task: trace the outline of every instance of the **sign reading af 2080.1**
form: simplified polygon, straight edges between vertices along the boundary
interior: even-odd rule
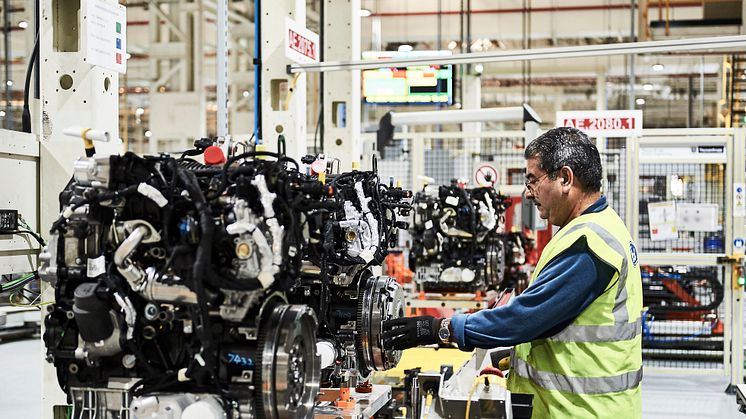
[[[556,114],[556,125],[562,127],[571,127],[579,129],[591,137],[621,137],[640,136],[642,133],[642,111],[638,110],[612,110],[610,111],[558,111]]]

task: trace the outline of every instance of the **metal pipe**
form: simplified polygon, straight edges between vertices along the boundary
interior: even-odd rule
[[[699,78],[700,84],[700,116],[699,127],[704,127],[705,98],[704,85],[704,57],[700,57],[700,80]]]
[[[541,7],[531,7],[526,10],[531,13],[549,13],[606,10],[622,10],[630,8],[627,4],[608,4],[606,5],[549,6]],[[421,12],[395,12],[371,13],[370,17],[397,17],[420,16],[429,16],[438,14],[438,11],[423,11]],[[512,14],[523,13],[525,8],[521,7],[519,8],[481,9],[472,11],[473,14]],[[683,1],[674,3],[669,7],[683,8],[702,7],[702,1]],[[462,13],[458,10],[448,10],[440,12],[445,15],[456,15]],[[662,8],[666,6],[660,2],[649,4],[648,8]]]
[[[436,50],[439,50],[443,48],[442,41],[442,0],[438,0],[437,27],[437,31]]]
[[[228,36],[227,38],[228,25],[227,8],[228,10],[227,0],[217,0],[217,52],[216,56],[217,112],[217,136],[225,138],[228,133],[228,115],[227,102],[228,84],[227,61]]]
[[[688,80],[687,89],[687,128],[691,128],[693,124],[693,77],[689,76]]]
[[[412,379],[410,389],[410,401],[412,409],[412,418],[420,418],[421,414],[421,400],[419,390],[419,378],[416,374]]]
[[[464,46],[465,42],[464,35],[464,17],[463,8],[464,10],[463,0],[460,1],[459,20],[459,50],[461,54],[468,53],[471,51],[468,48],[465,52]],[[457,90],[459,99],[459,103],[463,103],[463,80],[465,75],[464,66],[459,66],[459,77],[456,78]]]
[[[317,121],[317,126],[315,130],[315,136],[318,131],[319,146],[317,150],[316,145],[316,138],[314,138],[314,153],[319,151],[323,152],[324,148],[324,130],[325,108],[324,104],[325,86],[325,78],[322,72],[319,78],[319,115]],[[325,51],[327,39],[325,34],[326,20],[326,0],[320,0],[320,24],[319,36],[321,48],[320,47],[319,57],[320,61],[324,61],[325,57]]]
[[[149,231],[147,227],[141,225],[134,229],[130,234],[115,251],[114,258],[115,265],[120,268],[125,268],[129,263],[128,258],[137,248],[145,238]]]
[[[5,71],[6,89],[6,126],[9,130],[13,130],[13,116],[11,110],[11,91],[10,68],[11,64],[10,57],[10,15],[9,11],[10,7],[9,0],[4,0],[3,10],[4,12],[4,55],[5,63],[4,67]]]
[[[629,81],[630,91],[628,103],[629,103],[628,109],[632,110],[636,109],[635,108],[635,55],[631,53],[630,57]],[[630,0],[630,42],[635,42],[635,21],[634,16],[635,0]]]
[[[403,112],[391,113],[391,124],[395,126],[402,125],[419,125],[437,123],[445,124],[450,123],[484,122],[491,121],[497,122],[504,121],[525,121],[532,120],[541,122],[541,120],[534,110],[527,105],[513,107],[455,110],[408,112]]]
[[[261,0],[254,0],[254,26],[255,30],[254,37],[254,130],[253,132],[255,144],[259,144],[262,135],[261,130],[261,42],[260,44],[261,36],[261,12],[260,8]]]
[[[291,64],[288,69],[289,73],[360,70],[409,66],[413,65],[434,64],[461,64],[481,62],[509,62],[519,60],[528,61],[546,59],[557,59],[619,55],[667,52],[672,50],[681,51],[741,48],[746,47],[746,35],[696,38],[657,41],[635,42],[555,48],[540,48],[540,49],[458,54],[450,56],[422,57],[368,61],[360,60],[325,62],[309,64]]]
[[[175,302],[189,304],[197,304],[197,295],[187,287],[182,285],[168,285],[149,280],[141,292],[141,295],[148,300],[162,302]]]

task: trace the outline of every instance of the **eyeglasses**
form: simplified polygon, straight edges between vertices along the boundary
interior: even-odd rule
[[[527,190],[533,195],[534,193],[534,189],[543,179],[551,174],[556,171],[550,171],[545,174],[537,178],[535,178],[531,180],[526,180],[524,183]]]

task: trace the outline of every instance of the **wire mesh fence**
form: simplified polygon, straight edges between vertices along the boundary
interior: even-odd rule
[[[453,179],[462,180],[474,187],[475,181],[473,174],[476,162],[491,163],[498,172],[497,187],[522,185],[525,179],[525,161],[523,153],[523,138],[514,135],[494,136],[479,139],[478,152],[472,152],[475,145],[474,139],[438,139],[436,133],[432,133],[433,137],[413,139],[396,139],[384,149],[383,157],[377,164],[382,179],[394,178],[401,181],[403,186],[409,188],[418,188],[422,186],[423,179],[412,179],[411,154],[411,141],[424,141],[424,167],[423,176],[433,179],[432,185],[448,185]],[[625,214],[627,190],[626,185],[626,158],[624,142],[616,142],[610,141],[608,149],[601,153],[602,164],[604,169],[603,191],[612,207],[624,220]]]
[[[606,197],[609,204],[624,221],[626,214],[627,193],[626,178],[626,156],[624,148],[623,148],[611,149],[600,153],[603,169],[602,192]]]
[[[406,148],[405,140],[397,139],[392,142],[392,144],[386,146],[382,156],[384,157],[377,162],[380,179],[385,180],[392,177],[397,181],[401,182],[401,186],[406,189],[412,189],[414,185],[411,178],[412,174],[410,158],[410,155]]]
[[[724,369],[725,331],[726,327],[724,306],[723,267],[671,266],[642,266],[643,300],[644,306],[642,336],[643,358],[644,364],[650,367],[696,369]]]
[[[422,176],[432,179],[429,184],[438,185],[448,185],[453,179],[462,181],[470,187],[477,186],[473,174],[475,162],[484,161],[496,161],[495,156],[506,151],[511,157],[508,165],[498,164],[496,168],[503,174],[498,180],[498,184],[523,184],[525,163],[521,149],[516,151],[517,146],[523,148],[523,137],[510,133],[503,135],[489,135],[483,134],[481,138],[455,138],[434,132],[416,135],[409,138],[395,139],[383,149],[383,158],[378,161],[379,174],[383,180],[392,176],[402,182],[403,187],[419,189],[425,179],[412,179],[411,153],[412,141],[422,141],[424,148]],[[509,173],[514,182],[503,183]]]
[[[702,163],[654,163],[640,165],[639,190],[639,247],[642,252],[661,253],[723,253],[725,248],[724,237],[725,206],[726,192],[724,164]]]

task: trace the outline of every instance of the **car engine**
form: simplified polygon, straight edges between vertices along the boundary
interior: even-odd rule
[[[311,418],[319,387],[367,377],[371,371],[390,369],[398,363],[400,353],[383,349],[380,338],[382,320],[403,316],[403,293],[393,279],[374,274],[401,228],[408,228],[400,218],[408,214],[411,192],[381,184],[375,171],[307,174],[292,158],[268,152],[252,151],[233,156],[220,166],[205,166],[187,157],[119,155],[78,159],[72,179],[60,195],[61,215],[52,227],[50,244],[41,254],[43,279],[55,287],[55,301],[46,311],[44,339],[47,359],[56,368],[58,381],[71,406],[70,418]]]
[[[409,255],[410,269],[415,272],[414,279],[420,288],[427,292],[472,292],[496,289],[503,280],[506,264],[506,235],[501,232],[505,212],[510,205],[509,198],[498,194],[493,187],[466,188],[454,181],[448,186],[439,186],[436,196],[424,190],[416,194],[413,202],[414,220],[409,231],[412,237],[412,247]]]

